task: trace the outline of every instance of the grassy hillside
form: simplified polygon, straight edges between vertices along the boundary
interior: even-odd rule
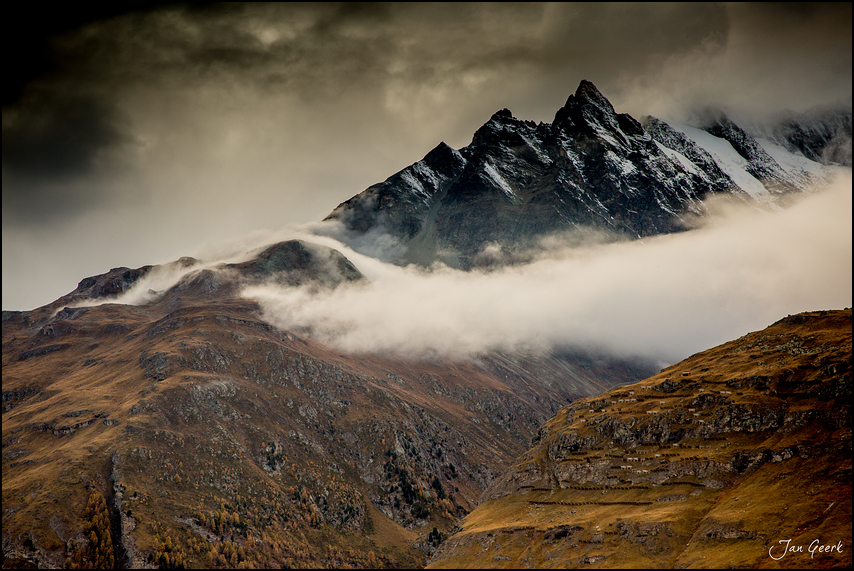
[[[851,353],[851,309],[791,315],[766,329],[690,357],[642,382],[609,391],[596,398],[576,401],[544,424],[529,450],[485,492],[480,505],[468,515],[432,557],[431,568],[605,567],[610,568],[676,567],[784,567],[851,568]],[[783,541],[794,551],[785,552]]]
[[[3,312],[3,567],[27,566],[294,567],[305,566],[418,567],[456,520],[470,511],[488,484],[520,453],[541,424],[580,391],[608,387],[583,367],[559,358],[496,354],[478,361],[406,360],[376,355],[346,355],[262,322],[256,304],[217,292],[213,280],[195,294],[189,286],[142,307],[112,304],[61,310],[67,300],[30,312]],[[120,287],[127,271],[112,273],[80,283]]]

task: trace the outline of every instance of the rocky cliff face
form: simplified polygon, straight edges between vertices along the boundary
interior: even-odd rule
[[[789,317],[763,330],[694,356],[646,380],[571,404],[546,423],[534,438],[530,449],[482,495],[479,507],[467,516],[432,558],[433,567],[532,566],[579,566],[596,563],[608,567],[751,567],[773,562],[768,548],[779,548],[778,540],[791,540],[792,545],[851,543],[851,310],[802,314]],[[849,567],[851,551],[810,555],[805,552],[780,562],[785,566]]]
[[[325,220],[332,223],[324,230],[363,252],[399,263],[429,264],[437,260],[462,268],[517,261],[545,235],[560,232],[596,231],[613,239],[636,238],[686,229],[685,217],[704,213],[703,199],[711,194],[727,193],[745,200],[773,201],[776,197],[803,189],[816,179],[794,167],[779,165],[755,139],[721,113],[704,121],[704,136],[727,149],[732,156],[710,152],[686,134],[655,118],[646,118],[643,125],[628,114],[617,114],[608,100],[589,81],[583,81],[549,124],[519,120],[506,109],[497,112],[474,135],[471,144],[457,151],[442,143],[418,162],[341,204]]]

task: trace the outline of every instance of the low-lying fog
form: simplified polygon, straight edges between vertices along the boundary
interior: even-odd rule
[[[242,296],[259,301],[264,319],[280,328],[295,329],[346,352],[386,351],[409,356],[460,357],[493,349],[547,350],[559,346],[580,346],[670,363],[765,327],[788,314],[852,306],[852,180],[850,171],[842,168],[834,180],[824,188],[802,195],[788,208],[763,209],[721,198],[708,203],[710,214],[692,231],[634,241],[578,244],[578,236],[549,238],[533,262],[486,271],[467,272],[440,266],[429,269],[396,266],[356,252],[332,238],[311,233],[311,227],[254,234],[212,250],[192,265],[177,262],[156,267],[121,297],[76,304],[147,303],[191,272],[204,268],[217,269],[222,263],[249,260],[268,244],[296,238],[338,249],[368,278],[330,290],[269,284],[243,287]]]
[[[559,345],[593,346],[622,354],[648,357],[664,362],[673,362],[766,326],[793,312],[850,307],[852,298],[852,182],[850,173],[842,173],[826,189],[808,194],[784,210],[767,211],[720,201],[710,202],[711,216],[696,230],[637,241],[567,247],[557,239],[532,263],[485,272],[465,272],[444,267],[430,271],[387,264],[357,253],[328,238],[312,237],[313,241],[338,248],[369,278],[369,282],[321,292],[270,285],[247,287],[242,294],[260,302],[265,320],[283,328],[309,328],[318,339],[346,351],[391,351],[407,354],[462,355],[494,348],[547,348]]]

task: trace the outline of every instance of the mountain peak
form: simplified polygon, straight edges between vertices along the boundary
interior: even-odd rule
[[[587,80],[582,80],[575,93],[569,96],[564,106],[557,111],[553,123],[557,125],[564,123],[570,126],[588,123],[591,121],[599,123],[614,123],[616,119],[616,112],[606,97],[597,89],[593,83]]]
[[[364,278],[360,271],[342,254],[334,249],[300,240],[288,240],[267,247],[251,261],[227,265],[228,268],[238,270],[242,275],[255,280],[265,280],[274,279],[281,283],[292,285],[312,284],[333,287],[345,282],[352,282]]]
[[[458,151],[449,146],[445,142],[441,142],[425,156],[423,160],[425,164],[442,175],[450,177],[455,175],[461,170],[465,163],[465,160]]]
[[[579,101],[586,101],[594,104],[598,107],[615,112],[609,101],[601,93],[592,82],[586,80],[582,80],[579,85],[574,95]]]

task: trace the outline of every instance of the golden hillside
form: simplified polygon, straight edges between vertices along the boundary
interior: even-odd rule
[[[73,308],[73,302],[118,294],[152,268],[121,269],[83,280],[77,290],[50,305],[30,312],[3,312],[2,390],[3,555],[5,569],[24,566],[297,567],[419,567],[458,518],[472,509],[488,484],[520,454],[542,423],[573,398],[613,386],[571,359],[496,353],[471,361],[418,360],[376,355],[348,355],[262,321],[257,304],[236,296],[235,272],[249,280],[272,273],[287,283],[329,278],[323,250],[288,241],[270,248],[253,261],[220,270],[195,272],[150,303],[135,306],[113,303]],[[637,379],[629,364],[612,374]]]
[[[534,439],[531,448],[483,494],[480,505],[457,526],[456,533],[441,545],[431,560],[431,568],[603,567],[607,568],[692,567],[783,567],[850,568],[852,563],[851,309],[792,315],[761,331],[695,355],[642,382],[613,389],[596,398],[576,401],[547,422]]]

